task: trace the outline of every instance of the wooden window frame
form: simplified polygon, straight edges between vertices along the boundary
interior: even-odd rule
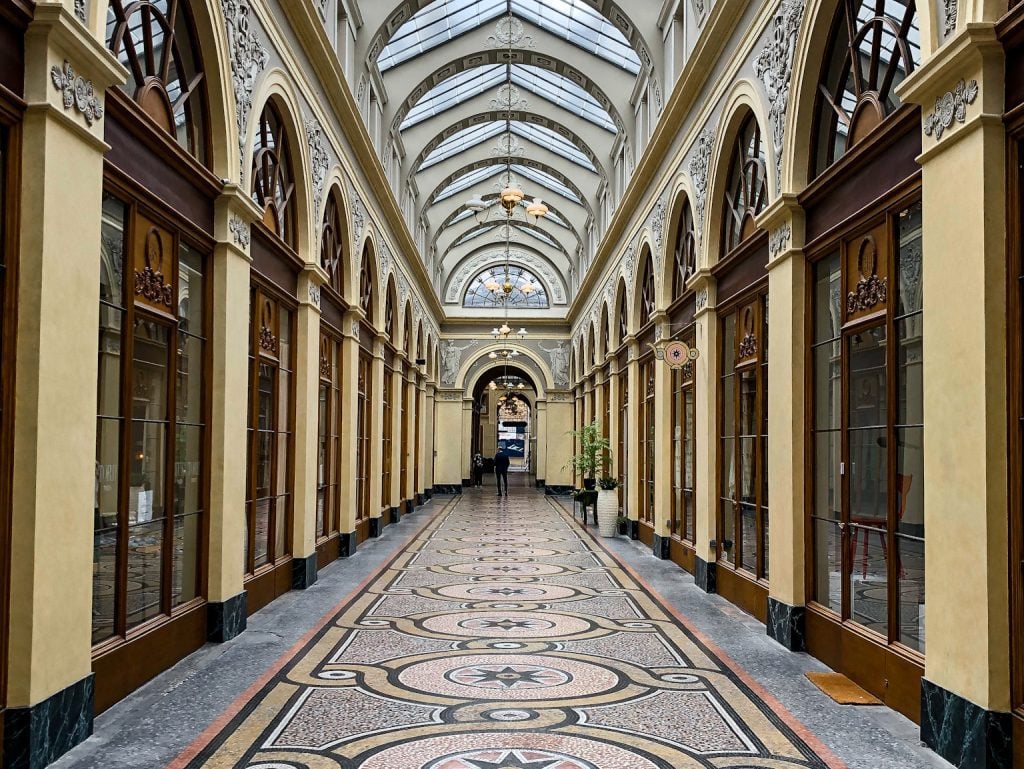
[[[326,402],[323,412],[318,411],[318,467],[316,487],[317,521],[316,540],[319,545],[340,533],[341,493],[341,459],[340,440],[343,418],[342,393],[341,384],[344,380],[342,368],[342,342],[341,337],[321,323],[318,390],[318,404],[326,392]]]
[[[653,527],[655,508],[655,494],[657,480],[656,439],[656,362],[652,353],[639,361],[639,369],[641,390],[638,417],[638,437],[640,446],[639,471],[641,488],[638,518],[643,523]]]
[[[721,252],[723,257],[735,251],[757,233],[755,220],[768,204],[767,168],[762,129],[754,113],[748,110],[735,134],[729,168],[728,181],[723,193],[723,211],[721,229]]]
[[[357,501],[356,520],[357,524],[364,523],[369,520],[371,507],[370,488],[372,404],[373,380],[373,359],[371,354],[361,347],[358,354],[357,389],[357,424],[356,428],[357,440],[356,468],[357,472]]]
[[[380,504],[380,508],[385,514],[389,512],[392,500],[391,495],[391,484],[393,468],[393,391],[395,376],[395,371],[391,363],[386,360],[384,366],[382,397],[383,412],[381,446],[382,456],[382,486]]]
[[[690,360],[681,368],[673,369],[671,377],[672,398],[671,415],[673,434],[671,440],[672,444],[671,493],[669,514],[670,522],[670,536],[692,546],[695,541],[696,507],[696,457],[697,445],[696,422],[696,389],[695,364]],[[692,323],[680,337],[693,348],[695,344],[695,327]],[[687,419],[685,405],[687,396],[693,399],[693,419]],[[692,445],[690,456],[692,466],[687,468],[686,442]],[[687,474],[693,480],[689,486],[686,482]]]

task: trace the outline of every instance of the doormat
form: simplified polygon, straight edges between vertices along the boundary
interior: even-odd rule
[[[830,672],[826,673],[818,672],[806,673],[806,677],[822,691],[837,703],[847,705],[882,705],[881,701],[845,676],[839,673]]]

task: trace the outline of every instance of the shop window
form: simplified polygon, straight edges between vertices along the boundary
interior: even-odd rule
[[[107,13],[107,45],[128,72],[127,82],[121,87],[161,130],[165,131],[184,149],[202,163],[206,162],[206,127],[208,120],[204,74],[188,3],[181,0],[160,0],[153,2],[146,0],[110,0]]]
[[[722,219],[723,235],[723,254],[727,254],[756,232],[755,218],[767,205],[767,179],[764,148],[758,123],[753,113],[749,113],[741,125],[736,137],[729,169],[728,183],[725,193],[725,207]]]
[[[640,504],[639,519],[653,526],[654,512],[654,499],[656,483],[655,408],[655,361],[652,356],[640,364],[640,375],[641,395],[639,417],[640,456],[641,460],[640,473]]]
[[[816,129],[817,133],[813,172],[817,175],[829,167],[869,134],[901,105],[894,88],[920,64],[920,36],[914,0],[842,0],[837,11],[824,61],[818,96]]]
[[[340,385],[341,377],[341,343],[333,334],[320,332],[318,403],[318,439],[316,525],[317,538],[323,540],[339,532],[340,521],[340,430],[342,413]]]
[[[924,520],[922,342],[922,250],[920,202],[890,212],[868,229],[846,237],[814,264],[812,357],[814,409],[811,435],[813,458],[812,536],[813,540],[813,600],[841,617],[920,653],[925,649]]]
[[[688,542],[694,542],[695,520],[696,453],[695,368],[693,361],[688,361],[682,367],[672,370],[672,496],[670,502],[670,535]],[[689,331],[681,338],[692,347],[696,344],[693,331]]]
[[[382,491],[380,503],[380,507],[386,511],[391,507],[392,498],[391,481],[392,476],[393,404],[394,370],[385,363],[383,383],[383,415],[381,449],[382,453]]]
[[[373,312],[374,300],[374,279],[371,270],[369,260],[371,256],[369,244],[364,249],[360,265],[359,286],[359,305],[364,314],[365,319],[372,324],[374,320]]]
[[[295,185],[289,152],[289,141],[280,112],[273,103],[268,103],[260,114],[254,143],[251,182],[253,199],[263,211],[263,224],[286,245],[293,249],[297,248],[296,233],[296,220],[294,200]]]
[[[761,294],[722,317],[720,358],[722,372],[719,415],[721,449],[719,530],[721,551],[726,562],[758,579],[767,579],[769,575],[769,535],[767,459],[768,443],[767,428],[768,298]]]
[[[294,314],[292,309],[266,290],[257,287],[252,290],[250,314],[250,368],[248,446],[248,486],[246,516],[245,572],[251,574],[288,556],[291,548],[292,489],[294,421]]]
[[[621,346],[629,334],[628,310],[625,292],[625,285],[623,281],[620,285],[618,311],[618,336],[617,343]]]
[[[646,250],[646,255],[642,263],[642,270],[640,284],[639,305],[639,323],[638,328],[642,329],[649,323],[655,310],[655,290],[654,269],[650,252]]]
[[[106,193],[102,204],[98,366],[97,451],[94,513],[93,644],[125,636],[150,620],[170,616],[202,594],[200,578],[206,492],[204,483],[206,402],[205,367],[207,287],[205,254],[125,200]]]
[[[357,473],[357,502],[356,521],[364,521],[369,517],[371,504],[370,493],[370,475],[371,441],[370,428],[371,424],[372,360],[368,352],[360,348],[358,363],[357,390],[358,390],[356,463]]]

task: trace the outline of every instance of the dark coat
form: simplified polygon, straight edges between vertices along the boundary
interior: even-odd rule
[[[507,472],[510,465],[510,459],[508,454],[503,450],[499,450],[494,458],[494,464],[495,472],[500,473]]]

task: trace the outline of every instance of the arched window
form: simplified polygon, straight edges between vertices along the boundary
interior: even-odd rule
[[[676,237],[673,255],[672,300],[676,299],[684,293],[687,280],[693,276],[696,268],[696,247],[692,212],[688,199],[685,199],[679,215],[676,232]]]
[[[369,322],[373,323],[373,295],[374,291],[373,278],[369,264],[369,247],[364,248],[360,267],[359,290],[359,305],[363,312],[365,317]]]
[[[628,322],[627,305],[624,288],[620,292],[618,311],[618,342],[620,346],[628,334]]]
[[[819,174],[837,160],[901,105],[893,89],[920,63],[920,38],[914,0],[842,0],[838,8],[819,86],[817,117],[817,136],[814,172]]]
[[[206,138],[207,110],[203,68],[187,3],[180,0],[110,0],[107,15],[107,45],[128,72],[128,81],[121,87],[160,128],[169,133],[180,146],[201,162],[206,163]]]
[[[601,327],[602,351],[604,355],[608,355],[611,349],[610,344],[610,319],[606,304],[602,311]]]
[[[403,349],[407,356],[407,357],[411,358],[413,350],[412,345],[413,340],[412,333],[413,333],[411,312],[407,308],[403,326]]]
[[[384,325],[383,329],[389,340],[394,343],[394,289],[393,284],[389,284],[389,286],[385,302],[384,315]]]
[[[287,245],[295,249],[295,219],[293,202],[294,182],[289,156],[288,138],[279,112],[273,104],[267,103],[260,116],[253,147],[252,186],[252,197],[264,212],[263,223]]]
[[[321,250],[320,259],[321,265],[330,277],[330,285],[339,295],[344,293],[344,268],[343,254],[344,232],[342,227],[341,210],[338,204],[336,192],[332,192],[327,201],[321,232]]]
[[[505,271],[503,266],[497,266],[485,269],[476,276],[470,282],[464,295],[463,307],[499,307],[506,303],[511,307],[527,309],[544,309],[549,307],[548,297],[544,285],[530,272],[523,267],[510,264],[508,275],[512,290],[503,301],[486,288],[487,281],[493,280],[500,284],[505,284]],[[533,285],[533,291],[527,294],[522,289],[528,283]]]
[[[639,328],[642,328],[649,323],[655,308],[655,288],[653,262],[649,251],[648,251],[644,260],[640,288]]]
[[[764,151],[759,127],[754,115],[750,112],[744,120],[737,134],[730,165],[728,183],[725,193],[725,213],[723,217],[723,254],[728,253],[754,233],[756,228],[754,220],[767,204],[766,168]]]

